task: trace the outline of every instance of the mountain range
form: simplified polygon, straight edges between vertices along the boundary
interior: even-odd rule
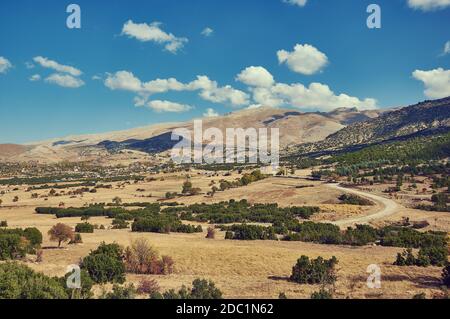
[[[221,116],[203,119],[203,130],[214,126],[225,132],[225,128],[280,128],[280,144],[282,151],[292,154],[318,154],[347,150],[397,139],[405,139],[414,136],[446,131],[450,129],[450,97],[443,99],[423,102],[407,107],[392,109],[362,111],[355,108],[339,108],[327,113],[320,112],[304,113],[289,109],[263,107],[238,111]],[[120,131],[96,134],[72,136],[31,143],[24,145],[6,144],[0,145],[0,161],[35,161],[46,163],[65,161],[100,161],[104,163],[127,158],[145,159],[151,154],[159,154],[171,149],[176,142],[171,140],[172,131],[177,128],[193,129],[193,121],[180,123],[166,123]]]

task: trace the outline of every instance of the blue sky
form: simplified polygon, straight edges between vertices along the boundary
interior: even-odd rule
[[[402,0],[309,0],[303,5],[275,0],[151,0],[147,1],[89,0],[58,1],[54,0],[12,1],[0,1],[0,143],[20,143],[74,134],[104,132],[170,121],[182,121],[208,114],[213,115],[261,105],[288,107],[302,111],[327,110],[337,107],[381,108],[408,105],[425,99],[443,97],[450,91],[450,43],[446,54],[445,47],[450,38],[450,6],[448,0]],[[81,29],[69,29],[66,25],[66,8],[71,2],[81,6]],[[382,29],[368,29],[366,8],[371,2],[381,6]],[[201,32],[210,27],[210,35]],[[432,8],[433,3],[442,6]]]

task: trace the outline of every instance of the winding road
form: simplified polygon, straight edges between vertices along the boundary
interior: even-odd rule
[[[372,221],[380,219],[393,215],[402,207],[393,200],[376,195],[353,189],[341,187],[339,184],[326,184],[328,187],[342,191],[347,193],[351,193],[371,200],[375,202],[381,206],[381,210],[377,211],[376,213],[365,216],[331,222],[338,226],[350,226],[356,224],[363,224],[368,223]]]

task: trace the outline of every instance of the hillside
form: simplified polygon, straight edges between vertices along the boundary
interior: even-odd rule
[[[354,123],[331,135],[322,141],[299,146],[296,151],[300,153],[306,153],[345,150],[357,148],[392,140],[405,139],[422,135],[432,135],[434,131],[439,132],[444,131],[450,127],[450,97],[438,100],[428,101],[393,111],[383,113],[379,117],[360,122]]]
[[[165,123],[127,130],[106,133],[65,137],[39,142],[30,143],[30,149],[25,152],[9,158],[9,160],[22,161],[36,160],[42,162],[56,162],[64,160],[74,161],[99,160],[105,162],[109,161],[124,160],[127,156],[120,156],[119,151],[130,150],[138,153],[133,153],[134,159],[147,160],[147,154],[161,153],[168,150],[175,144],[171,139],[172,131],[177,128],[193,129],[193,121],[181,123]],[[220,128],[224,133],[227,128],[280,128],[280,144],[283,149],[291,145],[317,142],[342,129],[348,124],[377,117],[381,111],[360,111],[349,108],[341,108],[329,113],[303,113],[289,109],[278,109],[265,107],[254,109],[245,109],[217,117],[203,119],[203,130],[212,127]]]

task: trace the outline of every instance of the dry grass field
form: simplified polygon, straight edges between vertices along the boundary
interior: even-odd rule
[[[339,259],[336,298],[409,298],[424,291],[429,297],[440,292],[439,282],[441,268],[400,267],[392,266],[397,253],[404,249],[374,246],[356,247],[311,244],[299,242],[255,241],[238,241],[224,240],[224,232],[219,232],[215,239],[205,239],[206,232],[193,234],[175,234],[133,233],[129,230],[108,230],[111,220],[99,217],[89,219],[89,223],[106,226],[107,230],[96,230],[94,234],[82,234],[83,244],[66,246],[57,250],[55,242],[50,242],[47,233],[52,226],[59,222],[74,226],[80,222],[80,218],[66,218],[58,219],[50,215],[36,215],[33,210],[38,206],[57,206],[62,202],[68,207],[77,207],[96,202],[111,202],[117,195],[125,202],[155,202],[169,191],[180,191],[185,178],[173,174],[159,175],[155,181],[126,184],[113,183],[113,189],[99,189],[96,194],[86,193],[81,197],[71,198],[65,195],[55,197],[31,199],[31,193],[25,191],[28,186],[22,186],[16,191],[6,187],[0,189],[7,191],[1,198],[3,202],[0,212],[0,220],[7,220],[10,227],[37,227],[44,235],[44,245],[43,262],[34,263],[34,256],[27,262],[29,266],[48,275],[63,275],[68,265],[76,263],[102,242],[110,243],[115,242],[127,247],[133,239],[144,237],[156,247],[162,255],[172,256],[175,262],[175,273],[168,276],[146,276],[156,279],[163,290],[189,285],[197,277],[212,279],[223,292],[226,298],[277,298],[280,292],[284,292],[290,298],[307,298],[321,287],[291,283],[287,279],[296,261],[301,255],[330,257],[335,256]],[[338,204],[337,197],[342,193],[319,182],[294,179],[268,178],[245,187],[219,192],[213,198],[202,195],[174,199],[181,203],[217,202],[232,199],[246,199],[253,203],[277,203],[281,206],[298,205],[316,205],[324,211],[313,218],[318,221],[346,219],[352,217],[369,215],[380,209],[379,204],[371,207],[363,207]],[[443,213],[431,213],[402,208],[395,215],[388,217],[389,221],[401,220],[406,215],[415,220],[434,220],[436,225],[429,225],[446,231],[450,231],[450,218]],[[202,188],[204,194],[210,187],[210,182],[225,179],[233,180],[239,176],[209,176],[198,173],[190,173],[193,186]],[[367,267],[372,264],[378,264],[382,270],[382,289],[370,289],[366,287]],[[144,276],[128,274],[127,281],[138,283]],[[40,195],[47,194],[49,190],[39,190]],[[387,220],[379,220],[374,224],[384,224]],[[20,201],[13,203],[13,197],[18,196]],[[307,185],[312,187],[297,188],[302,185]],[[209,226],[203,225],[204,231]],[[136,192],[138,188],[145,191]]]

